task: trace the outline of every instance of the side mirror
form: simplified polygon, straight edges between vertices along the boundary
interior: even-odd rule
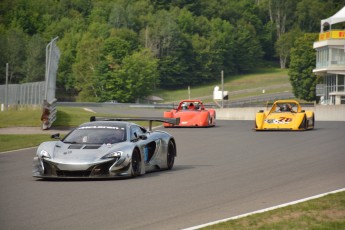
[[[51,138],[54,139],[60,139],[60,134],[58,133],[51,135]]]
[[[148,139],[146,138],[148,137],[144,134],[143,134],[139,136],[139,139],[144,140]]]
[[[135,138],[134,138],[130,141],[135,142],[136,142],[140,140],[146,140],[147,138],[148,137],[144,134],[142,134],[138,136],[136,134]]]

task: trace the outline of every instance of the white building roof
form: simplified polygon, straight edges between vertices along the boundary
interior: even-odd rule
[[[341,22],[345,22],[345,5],[342,9],[332,16],[326,19],[322,20],[321,21],[321,32],[323,32],[323,27],[327,25],[330,25],[331,28],[331,25]]]

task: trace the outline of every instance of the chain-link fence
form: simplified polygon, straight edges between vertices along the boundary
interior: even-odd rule
[[[45,85],[46,85],[44,81],[40,82],[38,82],[19,84],[0,85],[0,104],[4,104],[8,103],[8,105],[41,105],[44,99],[45,93]],[[6,99],[7,96],[7,101]]]

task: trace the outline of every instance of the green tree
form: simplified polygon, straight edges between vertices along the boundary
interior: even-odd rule
[[[99,64],[97,68],[97,80],[99,87],[99,100],[103,101],[110,100],[119,100],[118,98],[114,98],[112,91],[108,89],[109,82],[115,82],[120,79],[116,80],[118,72],[122,67],[124,59],[132,54],[136,49],[138,45],[136,40],[133,37],[129,29],[117,29],[112,31],[111,36],[106,39],[101,47],[100,52],[100,60]]]
[[[291,50],[291,61],[289,71],[289,76],[291,84],[293,88],[293,92],[296,97],[308,101],[312,101],[316,100],[316,91],[317,78],[315,74],[313,74],[313,69],[315,68],[316,58],[315,50],[313,48],[313,42],[315,42],[319,34],[305,34],[298,38],[295,43],[293,48]]]
[[[285,69],[287,64],[289,63],[290,57],[290,51],[291,49],[294,45],[295,39],[300,36],[301,36],[301,31],[298,29],[294,29],[296,30],[291,30],[288,32],[283,34],[277,41],[275,45],[276,51],[280,58],[280,67],[283,69]]]
[[[24,65],[26,58],[26,45],[28,37],[20,28],[15,28],[8,29],[4,34],[0,34],[0,52],[3,57],[2,58],[3,63],[1,63],[1,67],[5,69],[6,62],[9,66],[9,83],[15,84],[20,82],[25,81],[25,70]],[[2,75],[3,77],[1,81],[5,83],[5,77],[6,76]]]
[[[150,48],[156,57],[162,57],[169,54],[169,53],[176,48],[175,45],[177,41],[179,34],[178,26],[174,18],[172,13],[164,10],[159,11],[157,13],[151,18],[146,27],[141,33],[142,35],[142,39],[145,45],[145,48]]]
[[[191,70],[192,70],[189,84],[193,85],[210,82],[219,79],[220,72],[223,70],[228,73],[236,72],[235,69],[235,60],[234,56],[236,51],[235,46],[235,31],[233,26],[227,21],[217,18],[209,20],[205,17],[197,17],[194,30],[194,34],[191,36],[192,52],[193,56],[190,56],[191,62]]]
[[[95,97],[97,89],[91,79],[90,73],[95,71],[94,67],[98,68],[97,60],[99,59],[100,47],[103,40],[109,36],[111,27],[107,24],[107,20],[95,20],[89,23],[81,14],[75,12],[72,17],[63,17],[58,21],[47,27],[45,34],[46,37],[50,37],[54,34],[59,34],[58,45],[61,51],[61,57],[59,63],[58,77],[57,81],[58,99],[67,100],[73,100],[79,94],[78,100],[97,100]],[[89,76],[91,81],[83,82],[84,76]],[[94,89],[92,89],[91,85],[87,86],[82,84],[82,82],[93,85]],[[88,73],[90,65],[93,69]],[[83,55],[89,55],[84,58]],[[98,12],[91,11],[95,14]]]
[[[108,100],[116,100],[120,102],[134,102],[138,99],[143,98],[151,94],[155,90],[155,86],[159,84],[158,79],[158,73],[157,69],[158,65],[157,60],[148,49],[144,49],[134,53],[124,58],[120,67],[111,72],[109,72],[108,81],[106,82],[105,89],[107,92]]]
[[[111,36],[106,39],[102,45],[102,46],[100,50],[100,62],[98,67],[97,70],[98,75],[101,76],[100,81],[103,86],[108,80],[109,72],[112,72],[117,70],[121,67],[122,61],[126,56],[131,54],[132,51],[130,42],[120,38],[121,37],[115,36]]]
[[[143,0],[139,1],[133,0],[116,0],[111,7],[111,11],[109,17],[109,23],[115,28],[123,28],[132,29],[135,31],[139,31],[146,23],[146,15],[152,13],[153,8],[148,0]]]
[[[296,0],[262,0],[264,1],[260,1],[259,5],[262,10],[268,14],[270,22],[267,24],[274,27],[276,35],[276,39],[280,39],[281,36],[288,31],[294,26],[295,22],[295,16],[296,6],[298,1]],[[278,54],[280,61],[280,63],[285,63],[284,58],[285,60],[285,56],[279,56],[279,54]],[[274,42],[276,41],[273,41],[272,47],[274,47]],[[284,64],[281,68],[285,68]]]
[[[75,87],[75,76],[72,69],[74,63],[76,59],[77,49],[78,44],[81,39],[81,33],[65,32],[64,36],[58,40],[57,44],[60,50],[61,54],[59,62],[59,67],[57,75],[57,80],[56,84],[57,88],[57,100],[74,100],[74,98],[77,94]]]
[[[147,25],[140,33],[142,43],[145,48],[150,48],[157,58],[159,58],[158,66],[161,84],[160,86],[164,88],[176,88],[187,85],[194,73],[190,68],[193,64],[192,45],[187,35],[182,31],[191,24],[188,24],[194,19],[191,19],[191,15],[188,11],[177,8],[173,8],[171,11],[161,10],[157,12],[157,14],[147,18]]]
[[[32,36],[28,42],[27,44],[26,51],[26,58],[24,66],[25,68],[25,82],[45,81],[45,56],[46,46],[45,41],[41,38],[39,34],[35,34],[37,35]]]
[[[298,28],[303,32],[318,32],[320,20],[329,17],[343,7],[343,0],[237,0],[200,0],[196,1],[184,0],[94,0],[37,0],[33,1],[21,0],[1,0],[0,5],[0,67],[0,83],[4,82],[5,64],[10,63],[10,82],[15,83],[41,79],[43,66],[39,64],[42,59],[41,46],[46,45],[52,38],[59,37],[58,44],[61,51],[57,82],[57,98],[72,100],[79,93],[78,100],[106,100],[111,97],[105,89],[105,84],[123,68],[123,61],[144,47],[150,49],[157,60],[161,88],[177,88],[209,82],[218,79],[221,69],[229,76],[234,73],[249,71],[258,65],[263,65],[261,60],[280,61],[282,68],[289,65],[289,52],[293,39],[292,28]]]
[[[140,43],[138,35],[136,32],[130,29],[120,28],[122,29],[113,29],[113,27],[110,31],[110,33],[109,37],[115,37],[124,41],[126,41],[127,45],[130,45],[126,48],[130,51],[131,49],[132,51],[135,50],[139,49],[143,46]]]
[[[159,59],[158,66],[160,83],[159,87],[167,89],[173,89],[185,87],[186,85],[190,85],[193,79],[192,78],[194,75],[189,71],[190,65],[188,65],[188,61],[191,61],[191,59],[185,58],[187,57],[178,52],[174,52],[173,54],[165,56]]]
[[[261,60],[263,53],[258,37],[256,35],[256,31],[253,25],[241,19],[237,22],[236,26],[235,35],[235,45],[234,58],[236,65],[237,71],[241,73],[249,71],[253,68],[259,65],[259,60]]]
[[[66,17],[64,17],[59,20],[53,22],[49,25],[46,28],[43,34],[43,37],[47,39],[47,41],[49,41],[53,38],[57,36],[59,36],[59,40],[62,40],[67,33],[73,33],[75,34],[84,32],[88,30],[88,26],[87,23],[84,18],[83,19],[81,15],[79,15],[72,18]]]
[[[97,72],[100,61],[100,48],[103,44],[103,38],[101,37],[94,36],[95,33],[89,32],[84,34],[81,40],[78,44],[76,57],[75,62],[73,65],[73,74],[75,77],[75,87],[79,92],[77,99],[79,101],[98,101],[101,95],[98,93],[102,90],[99,89],[99,81],[97,77]]]
[[[298,2],[297,6],[296,11],[297,22],[300,29],[304,31],[309,33],[316,32],[320,30],[320,18],[323,19],[327,18],[332,15],[330,14],[324,14],[328,12],[324,10],[325,1],[319,0],[303,0],[299,2]]]
[[[12,7],[8,9],[7,17],[11,22],[13,24],[17,26],[15,27],[20,27],[25,33],[31,36],[35,34],[44,30],[45,26],[45,20],[43,20],[45,13],[44,11],[47,9],[51,1],[47,1],[39,0],[33,1],[17,0],[12,2]]]
[[[273,23],[269,21],[267,24],[263,25],[262,29],[260,30],[259,28],[258,37],[259,37],[261,46],[264,53],[263,59],[265,60],[272,61],[276,61],[276,53],[275,49],[274,44],[276,40],[276,34],[273,26],[272,25]]]

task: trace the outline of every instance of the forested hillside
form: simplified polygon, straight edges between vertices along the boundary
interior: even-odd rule
[[[344,0],[201,0],[195,1],[183,0],[30,0],[1,0],[0,5],[0,84],[5,84],[5,65],[9,62],[9,83],[44,81],[45,65],[45,47],[50,40],[58,36],[58,46],[61,52],[57,83],[58,91],[57,98],[64,100],[93,101],[116,100],[120,102],[133,102],[137,99],[150,95],[158,88],[173,89],[210,82],[219,78],[222,69],[228,78],[235,74],[245,73],[257,67],[261,67],[273,62],[282,68],[290,67],[290,51],[296,39],[306,33],[320,33],[320,19],[328,18],[344,6]]]

